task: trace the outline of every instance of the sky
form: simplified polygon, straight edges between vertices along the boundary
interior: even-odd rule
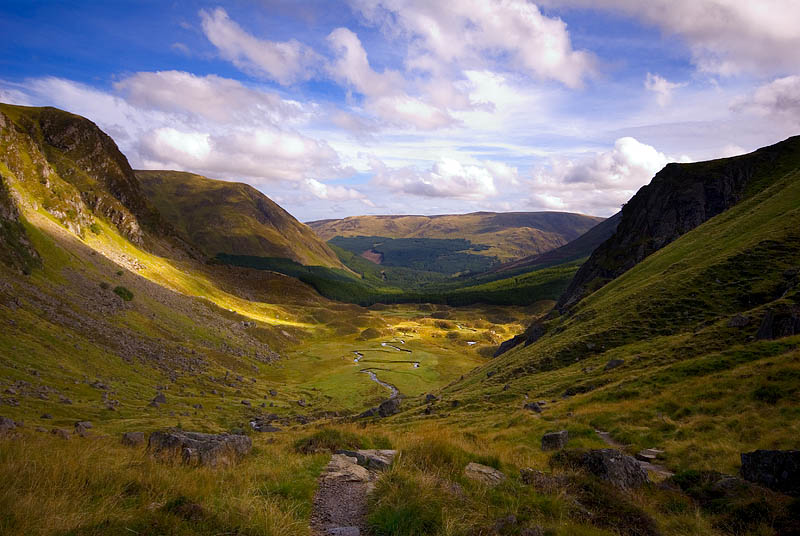
[[[800,133],[800,0],[451,0],[332,0],[190,1],[146,0],[80,1],[4,0],[0,5],[0,102],[61,108],[87,117],[112,136],[135,169],[175,169],[254,185],[302,221],[366,214],[425,214],[557,210],[609,217],[669,161],[689,162],[742,154]]]

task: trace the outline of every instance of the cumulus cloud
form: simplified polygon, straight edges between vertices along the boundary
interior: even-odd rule
[[[381,73],[374,71],[370,66],[367,55],[358,36],[346,28],[336,28],[327,38],[336,58],[327,66],[328,73],[337,81],[352,88],[366,97],[365,107],[389,124],[400,125],[410,125],[420,129],[433,129],[449,125],[455,122],[445,109],[435,107],[415,97],[409,95],[404,91],[405,81],[399,72],[388,69]]]
[[[731,107],[736,111],[752,111],[763,115],[787,118],[792,121],[800,123],[800,76],[794,75],[775,80],[756,89],[751,95],[735,100]]]
[[[274,93],[255,90],[246,87],[238,81],[213,75],[200,76],[180,71],[160,71],[158,72],[139,72],[125,78],[114,84],[114,88],[125,96],[127,101],[137,106],[171,112],[185,112],[219,122],[243,121],[276,124],[295,119],[305,114],[299,102],[285,100]]]
[[[631,137],[624,137],[616,140],[613,149],[576,159],[555,159],[547,166],[534,171],[532,183],[533,194],[530,200],[532,206],[543,209],[556,210],[568,209],[593,214],[611,215],[642,186],[650,182],[653,176],[669,162],[668,157],[654,148]]]
[[[498,192],[498,185],[518,184],[518,174],[517,169],[500,162],[483,162],[481,166],[463,164],[453,158],[440,158],[429,170],[421,171],[413,167],[389,168],[379,161],[372,161],[373,183],[393,191],[424,197],[444,197],[457,199],[480,200],[496,196]]]
[[[306,179],[304,182],[305,189],[310,192],[317,198],[332,201],[338,201],[359,200],[368,204],[371,204],[363,193],[355,189],[339,185],[335,185],[325,184],[315,179]]]
[[[691,49],[694,63],[702,71],[724,75],[731,75],[743,72],[768,73],[779,73],[800,68],[800,33],[797,29],[797,22],[800,18],[800,2],[794,0],[595,0],[544,0],[545,4],[555,6],[577,6],[595,9],[609,9],[619,11],[661,28],[665,33],[677,35],[685,39]]]
[[[556,80],[570,87],[578,87],[593,69],[593,57],[587,51],[573,50],[565,22],[559,19],[544,16],[535,4],[522,0],[461,0],[457,2],[431,2],[424,0],[351,0],[351,5],[370,23],[380,26],[387,34],[410,39],[408,64],[410,68],[431,72],[444,70],[443,65],[456,63],[481,69],[506,57],[512,64],[539,78]]]
[[[309,79],[320,60],[319,56],[309,47],[294,39],[284,42],[276,42],[257,38],[247,32],[234,21],[229,18],[227,12],[221,8],[217,8],[212,11],[200,10],[203,30],[206,36],[216,47],[223,58],[232,62],[238,67],[248,72],[261,75],[286,85]]]
[[[648,72],[645,81],[645,88],[650,91],[654,92],[659,106],[663,107],[667,105],[671,102],[673,90],[685,86],[685,83],[677,83],[671,82],[657,74],[653,74]]]

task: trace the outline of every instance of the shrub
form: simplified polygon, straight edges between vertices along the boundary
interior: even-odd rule
[[[101,230],[100,226],[96,223],[92,223],[89,227],[90,231],[95,234],[97,235],[101,234]]]
[[[345,449],[353,450],[358,449],[391,449],[391,442],[385,436],[376,436],[368,437],[359,435],[352,432],[329,428],[322,428],[310,435],[296,440],[293,446],[295,451],[306,454],[322,451],[326,451],[335,452],[336,450]]]
[[[133,294],[130,290],[123,286],[118,286],[113,289],[113,292],[119,296],[119,297],[125,301],[131,301],[133,298]]]

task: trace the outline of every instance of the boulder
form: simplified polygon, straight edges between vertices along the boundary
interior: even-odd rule
[[[381,471],[388,469],[391,465],[397,453],[397,450],[387,450],[366,449],[362,450],[339,450],[335,453],[356,459],[357,464],[368,469]]]
[[[74,424],[74,430],[76,434],[82,437],[85,437],[89,435],[89,431],[93,426],[91,422],[87,421],[79,421]]]
[[[772,310],[768,310],[764,317],[757,333],[756,338],[760,340],[770,340],[800,334],[800,307],[793,307],[790,309]]]
[[[364,467],[357,463],[357,458],[348,456],[341,454],[334,454],[326,468],[322,478],[348,482],[369,482],[372,478],[371,473]]]
[[[425,402],[428,403],[434,402],[438,400],[438,397],[430,393],[427,393],[425,397]]]
[[[69,431],[65,429],[56,428],[51,430],[51,433],[62,439],[66,440],[70,439],[71,436]]]
[[[369,418],[378,416],[378,408],[370,408],[358,415],[357,416],[356,418]]]
[[[524,468],[520,470],[520,477],[523,484],[531,486],[537,491],[541,493],[553,494],[566,487],[568,483],[567,477],[561,475],[554,475],[530,468]]]
[[[251,429],[257,432],[277,432],[281,429],[272,425],[271,422],[272,419],[268,418],[255,418],[249,422]],[[273,416],[276,418],[278,416]]]
[[[400,398],[396,397],[395,398],[391,398],[381,403],[378,408],[378,415],[381,417],[387,417],[394,414],[398,412],[401,404]]]
[[[750,324],[751,319],[747,316],[741,314],[737,314],[730,319],[727,324],[728,327],[732,327],[739,328],[745,327]]]
[[[163,393],[159,393],[152,399],[151,403],[160,404],[165,404],[167,401],[166,397]]]
[[[638,452],[635,456],[637,460],[650,463],[656,461],[659,456],[664,452],[659,449],[649,448]]]
[[[176,459],[179,455],[183,463],[190,465],[201,465],[213,467],[231,465],[250,452],[252,448],[252,440],[245,435],[235,434],[206,434],[172,429],[165,431],[159,431],[151,433],[148,442],[148,450],[152,456],[162,459]]]
[[[491,467],[473,462],[470,462],[465,468],[464,472],[466,477],[472,480],[478,481],[490,486],[496,486],[505,480],[506,476],[500,471]]]
[[[606,371],[612,370],[624,364],[626,362],[622,359],[612,359],[607,362],[604,368],[605,372]]]
[[[52,415],[48,413],[45,413],[40,416],[40,419],[44,419],[48,420],[53,419],[53,417]]]
[[[542,413],[543,408],[541,406],[538,402],[531,402],[524,405],[523,408],[524,409],[537,413]]]
[[[275,396],[278,394],[276,390],[272,389],[269,390],[269,395],[274,397]]]
[[[558,450],[564,448],[569,440],[568,431],[564,430],[557,432],[547,433],[542,436],[541,443],[541,449],[544,451]]]
[[[122,434],[122,438],[121,441],[123,445],[133,447],[143,445],[145,440],[144,432],[127,432]]]
[[[10,433],[18,427],[17,423],[13,420],[6,417],[0,416],[0,437]]]
[[[741,454],[741,474],[744,479],[764,486],[770,489],[795,496],[800,496],[800,450],[757,450],[752,452]]]
[[[585,453],[580,460],[581,466],[591,473],[623,490],[630,490],[640,487],[648,482],[648,474],[634,458],[616,449],[603,449],[591,450]]]

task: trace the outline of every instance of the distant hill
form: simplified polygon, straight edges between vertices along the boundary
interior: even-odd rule
[[[621,213],[617,213],[593,227],[587,232],[565,245],[541,254],[530,256],[498,266],[492,270],[493,273],[514,272],[538,267],[551,266],[578,260],[588,257],[596,248],[614,234],[621,218]]]
[[[601,222],[604,218],[571,213],[551,212],[511,212],[507,213],[477,212],[471,214],[426,216],[414,215],[357,216],[340,219],[312,221],[307,224],[321,237],[327,241],[335,237],[382,237],[396,239],[466,239],[474,246],[485,246],[474,250],[475,254],[497,258],[501,263],[555,249],[570,242]]]
[[[344,268],[334,252],[307,227],[262,193],[247,184],[216,180],[186,172],[137,170],[136,175],[146,196],[177,231],[211,257],[221,254],[227,254],[290,259],[301,264],[340,268]]]

